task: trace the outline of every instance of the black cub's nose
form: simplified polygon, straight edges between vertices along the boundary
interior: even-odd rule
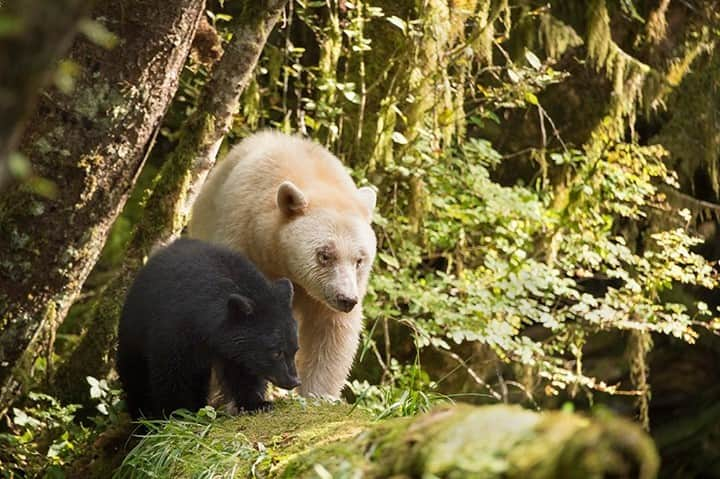
[[[290,377],[289,380],[286,385],[280,386],[282,387],[289,390],[293,389],[301,385],[301,382],[298,377]]]
[[[338,295],[337,299],[337,303],[340,310],[344,312],[350,312],[358,302],[357,298],[353,297],[349,297],[342,295]]]

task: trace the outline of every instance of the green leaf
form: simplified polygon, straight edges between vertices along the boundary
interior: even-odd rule
[[[62,60],[58,65],[54,77],[54,83],[63,94],[70,94],[74,89],[75,81],[80,72],[80,66],[75,62],[71,60]]]
[[[395,257],[385,253],[381,252],[378,255],[379,259],[392,268],[396,269],[400,269],[400,265],[398,261]]]
[[[112,49],[117,45],[118,39],[116,35],[108,30],[103,24],[97,21],[87,19],[80,22],[79,29],[90,41],[106,49]]]
[[[24,179],[29,177],[32,171],[30,163],[26,157],[18,152],[13,152],[15,153],[11,153],[8,159],[8,168],[10,172],[15,178],[20,179]]]
[[[408,143],[408,141],[406,137],[401,133],[397,131],[396,131],[392,133],[392,141],[399,144],[404,145]]]
[[[393,15],[394,16],[387,17],[386,20],[393,25],[399,29],[404,33],[406,33],[407,29],[407,24],[405,21],[398,17]]]
[[[357,104],[361,103],[360,102],[360,98],[358,94],[354,91],[352,90],[346,90],[342,92],[344,93],[343,94],[346,99],[352,103]]]
[[[198,417],[203,417],[212,420],[216,419],[217,415],[217,411],[211,406],[208,405],[198,410]]]
[[[533,93],[531,92],[525,92],[525,93],[524,97],[527,102],[533,105],[537,105],[539,104],[537,96]]]
[[[20,426],[27,426],[31,428],[36,428],[42,424],[40,421],[29,415],[24,411],[13,407],[13,421],[15,425]]]
[[[314,464],[313,469],[316,475],[321,479],[331,479],[334,477],[333,476],[325,467],[320,464]]]
[[[542,63],[536,55],[531,51],[526,49],[524,54],[526,59],[531,66],[536,70],[541,70],[542,68]]]
[[[98,399],[102,397],[103,396],[103,392],[102,391],[99,387],[95,386],[91,386],[90,391],[90,395],[92,399]]]

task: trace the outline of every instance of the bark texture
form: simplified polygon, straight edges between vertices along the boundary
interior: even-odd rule
[[[88,0],[9,0],[3,12],[17,28],[16,32],[0,37],[0,113],[0,185],[0,190],[9,181],[7,163],[8,157],[17,147],[28,116],[32,111],[42,87],[44,87],[55,68],[55,63],[69,48],[80,20],[87,12],[92,2]]]
[[[86,388],[75,387],[77,377],[91,376],[104,377],[112,365],[117,335],[117,325],[125,296],[134,276],[154,246],[172,240],[184,227],[191,206],[215,161],[219,147],[231,126],[233,116],[239,108],[239,98],[249,81],[268,37],[288,0],[269,0],[256,5],[247,3],[245,9],[232,26],[233,38],[224,49],[224,54],[216,65],[200,96],[198,107],[181,128],[178,145],[165,161],[155,181],[153,190],[146,202],[143,217],[136,226],[126,252],[122,268],[109,284],[95,306],[94,320],[70,359],[59,369],[55,377],[55,394],[67,401],[80,402],[86,395]]]
[[[179,75],[187,56],[196,27],[205,7],[205,0],[147,0],[132,3],[100,2],[91,14],[119,39],[118,47],[109,51],[80,39],[71,47],[70,58],[82,68],[73,94],[68,96],[55,91],[44,96],[21,143],[21,152],[30,159],[35,173],[53,182],[49,197],[39,196],[21,184],[7,192],[0,201],[0,413],[4,412],[23,384],[20,371],[29,371],[34,358],[39,354],[38,344],[51,343],[57,325],[63,318],[96,261],[109,229],[125,202],[144,160],[146,146],[157,128],[177,88]],[[38,341],[43,336],[49,341]]]

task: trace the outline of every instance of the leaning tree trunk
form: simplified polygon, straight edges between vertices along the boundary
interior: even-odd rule
[[[46,190],[50,197],[39,196],[21,184],[8,191],[0,202],[0,414],[22,388],[21,371],[28,371],[37,353],[40,336],[52,339],[57,325],[62,320],[99,255],[109,229],[125,202],[143,163],[146,146],[156,130],[174,94],[198,22],[204,12],[205,0],[151,0],[122,3],[104,0],[94,10],[92,15],[119,38],[118,47],[110,51],[79,39],[73,47],[69,57],[82,68],[73,95],[66,95],[53,91],[44,97],[21,143],[21,152],[31,160],[35,173],[54,183],[55,188]]]
[[[153,246],[171,239],[180,233],[185,224],[189,210],[215,160],[221,142],[231,127],[233,115],[238,111],[239,98],[249,81],[268,37],[289,0],[267,0],[262,2],[246,4],[243,12],[231,27],[233,38],[225,48],[223,55],[213,70],[211,78],[203,88],[197,109],[181,127],[178,144],[165,161],[154,183],[153,191],[145,203],[143,217],[135,227],[119,271],[104,290],[102,295],[93,306],[93,321],[69,360],[61,366],[55,375],[53,389],[56,396],[67,402],[83,402],[87,395],[87,387],[78,387],[77,377],[104,377],[110,369],[117,338],[117,326],[125,295],[134,276]]]
[[[0,10],[9,22],[14,22],[17,32],[0,36],[0,191],[9,179],[8,157],[17,147],[28,116],[32,111],[41,90],[45,85],[55,68],[55,63],[68,49],[76,32],[79,21],[89,9],[90,0],[9,0],[6,7]]]

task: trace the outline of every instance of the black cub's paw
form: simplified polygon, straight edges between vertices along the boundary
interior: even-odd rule
[[[258,408],[253,412],[270,412],[274,407],[273,403],[270,401],[262,401],[258,406]]]
[[[271,401],[261,401],[257,403],[252,405],[245,405],[244,407],[240,408],[239,413],[258,414],[256,413],[268,412],[272,410],[274,406]]]

